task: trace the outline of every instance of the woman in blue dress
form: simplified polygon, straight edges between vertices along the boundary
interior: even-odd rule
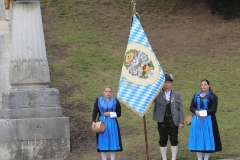
[[[217,96],[214,94],[211,88],[208,80],[205,79],[201,81],[201,90],[194,95],[191,103],[190,110],[193,114],[192,120],[191,122],[189,138],[188,143],[188,149],[191,151],[196,152],[198,159],[198,160],[202,160],[203,156],[203,152],[204,154],[204,160],[208,160],[210,153],[220,151],[222,150],[222,148],[218,126],[215,114],[217,112],[218,100]]]
[[[110,152],[110,156],[111,160],[115,160],[116,152],[124,150],[122,148],[121,137],[118,123],[117,118],[121,116],[121,107],[119,101],[115,98],[111,97],[111,92],[112,90],[110,86],[106,86],[104,89],[103,96],[96,99],[93,110],[92,115],[92,127],[93,129],[96,124],[97,115],[99,114],[99,118],[98,120],[105,123],[105,129],[102,133],[97,133],[97,152],[101,152],[102,160],[107,160],[107,152]]]

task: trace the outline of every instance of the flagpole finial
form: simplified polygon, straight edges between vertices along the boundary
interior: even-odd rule
[[[140,20],[140,16],[139,15],[136,11],[136,0],[132,0],[131,2],[133,9],[131,21],[130,27],[132,24],[132,23],[134,15],[137,15],[135,16],[139,19],[137,20]]]
[[[133,9],[133,16],[136,12],[136,0],[132,0],[131,2]]]

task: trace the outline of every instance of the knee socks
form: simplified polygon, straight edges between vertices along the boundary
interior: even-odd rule
[[[198,160],[202,160],[203,156],[203,153],[201,152],[196,152]],[[204,160],[208,160],[210,155],[210,153],[204,153]]]
[[[115,160],[115,158],[116,152],[110,152],[110,156],[111,160]]]
[[[203,156],[202,152],[196,152],[198,160],[202,160]]]
[[[101,152],[102,160],[107,160],[107,152]]]
[[[102,160],[107,160],[107,152],[101,152]],[[116,152],[110,152],[110,158],[111,160],[115,160]]]
[[[204,156],[204,160],[208,160],[208,159],[210,155],[210,153],[205,153]]]

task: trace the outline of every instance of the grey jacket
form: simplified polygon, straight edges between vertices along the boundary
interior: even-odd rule
[[[180,94],[177,92],[172,90],[171,97],[170,96],[171,109],[172,117],[175,125],[177,126],[181,123],[184,124],[184,116],[182,102]],[[157,121],[158,122],[163,122],[165,114],[166,107],[167,101],[166,99],[164,90],[161,90],[157,97],[156,98],[154,102],[155,102],[153,113],[153,120]]]

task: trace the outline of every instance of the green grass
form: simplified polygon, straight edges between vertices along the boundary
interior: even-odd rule
[[[49,19],[43,26],[46,31],[45,36],[48,40],[47,47],[48,58],[50,62],[52,87],[58,88],[61,84],[65,83],[70,86],[79,85],[75,89],[73,93],[65,94],[61,94],[61,104],[69,104],[73,102],[76,109],[72,113],[75,119],[72,126],[77,127],[79,123],[86,122],[90,124],[91,118],[91,111],[96,97],[101,96],[103,87],[110,84],[113,88],[113,96],[116,96],[117,87],[122,65],[128,37],[120,39],[117,32],[111,32],[115,26],[116,30],[124,28],[124,32],[129,32],[129,28],[131,9],[130,3],[121,0],[117,1],[103,0],[99,2],[86,0],[67,1],[59,0],[41,0],[42,6],[47,7],[45,10]],[[156,53],[164,70],[168,71],[174,75],[173,89],[181,93],[185,114],[190,114],[189,107],[191,99],[194,93],[200,89],[200,81],[205,78],[209,79],[211,86],[219,99],[217,118],[223,146],[223,151],[211,155],[211,159],[226,158],[236,158],[240,157],[239,151],[240,145],[240,141],[238,135],[240,128],[239,122],[240,120],[240,103],[238,99],[240,92],[239,80],[240,78],[240,67],[239,62],[240,50],[216,56],[207,55],[203,56],[190,56],[186,53],[184,54],[179,51],[172,51],[162,57],[160,53]],[[143,124],[143,120],[125,106],[122,106],[122,117],[118,120],[121,127],[123,147],[124,151],[117,154],[117,159],[130,160],[137,160],[146,159]],[[156,122],[152,121],[152,108],[150,108],[146,115],[149,156],[151,160],[161,159],[158,145],[158,135]],[[187,150],[187,146],[189,126],[185,126],[179,133],[180,148],[178,154],[178,160],[191,160],[196,158],[195,154]],[[69,158],[73,160],[80,158],[84,160],[95,160],[101,158],[94,147],[83,153],[74,154]],[[159,1],[161,9],[171,14],[175,14],[183,8],[170,1]],[[141,18],[145,23],[152,10],[156,10],[154,4],[139,10]],[[172,21],[166,17],[164,18],[159,18],[151,23],[155,26]],[[62,50],[50,45],[55,44],[66,46]],[[85,107],[89,112],[84,113],[77,107]],[[58,57],[59,52],[64,52],[63,57]],[[139,5],[146,5],[144,1],[140,1]],[[98,9],[99,12],[95,12],[96,7],[104,9]],[[170,159],[170,147],[167,154]],[[169,7],[167,10],[165,4]]]

